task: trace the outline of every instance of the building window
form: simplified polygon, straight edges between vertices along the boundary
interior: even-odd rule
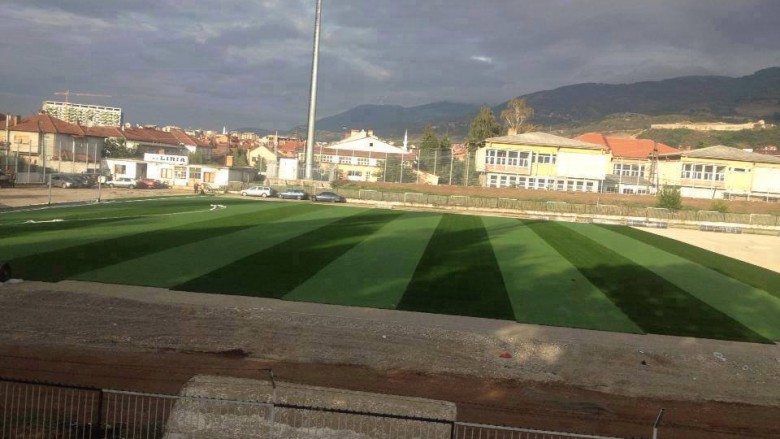
[[[161,178],[166,179],[171,179],[173,178],[172,169],[170,168],[163,168],[160,170],[160,174]]]
[[[190,178],[193,179],[201,179],[201,168],[190,168]]]
[[[187,167],[179,166],[175,167],[174,168],[174,178],[177,179],[186,179],[187,177]]]
[[[539,164],[555,164],[556,159],[556,155],[555,154],[547,153],[540,153],[535,155],[533,161]]]
[[[526,151],[512,151],[492,149],[488,149],[486,152],[486,164],[492,165],[528,167],[529,165],[530,152]]]
[[[369,164],[369,158],[359,157],[357,159],[357,164],[359,165],[368,166]]]
[[[645,165],[635,164],[631,164],[617,163],[613,165],[613,174],[620,176],[632,176],[636,177],[643,176],[645,172]]]
[[[122,165],[116,164],[114,166],[114,174],[122,175],[126,173],[126,165]]]
[[[332,156],[330,155],[321,155],[320,157],[320,161],[323,163],[328,163],[332,162]]]
[[[341,156],[340,158],[339,156],[339,163],[342,164],[351,164],[352,162],[352,158],[350,157],[345,157]]]
[[[735,168],[731,168],[732,173],[733,172],[740,173],[744,173],[748,172],[748,169],[746,168],[741,168],[733,167]]]
[[[724,181],[726,168],[725,166],[693,164],[684,164],[682,170],[681,177],[685,179],[690,179],[710,181]]]
[[[353,170],[349,170],[347,174],[349,178],[350,177],[362,177],[362,171]]]

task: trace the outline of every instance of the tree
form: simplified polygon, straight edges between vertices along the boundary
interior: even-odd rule
[[[533,131],[537,128],[528,121],[534,116],[535,110],[529,105],[525,99],[518,98],[516,97],[509,101],[506,109],[501,114],[501,118],[506,121],[507,128],[515,130],[518,133]]]
[[[233,163],[233,167],[249,167],[249,164],[247,155],[246,150],[240,148],[236,148],[234,154]]]
[[[125,138],[105,138],[102,150],[102,156],[105,158],[134,158],[141,157],[141,154],[135,149],[127,148]]]
[[[439,148],[440,148],[444,151],[450,151],[452,146],[450,139],[446,136],[440,140],[439,144]]]
[[[682,207],[682,201],[680,189],[679,187],[664,185],[657,193],[657,207],[666,208],[672,210],[680,210]]]
[[[489,107],[483,106],[478,114],[471,122],[467,142],[468,148],[480,147],[484,146],[484,140],[488,138],[496,136],[501,133],[501,126],[497,121],[495,115]]]
[[[436,136],[431,125],[427,125],[424,130],[420,144],[420,150],[432,150],[439,147],[439,141]]]

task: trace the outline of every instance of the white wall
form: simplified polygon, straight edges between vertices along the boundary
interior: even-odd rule
[[[758,166],[754,168],[752,191],[764,193],[780,193],[780,168],[772,168],[758,167]]]
[[[585,154],[566,152],[558,152],[556,160],[556,170],[557,176],[578,178],[582,178],[604,180],[607,167],[611,158],[607,155]]]

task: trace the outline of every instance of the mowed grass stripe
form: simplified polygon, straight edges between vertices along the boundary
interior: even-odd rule
[[[199,204],[193,205],[191,209],[181,211],[177,214],[169,214],[154,216],[140,216],[136,215],[125,218],[113,215],[109,218],[73,221],[83,227],[69,227],[58,230],[49,230],[44,232],[11,237],[0,240],[0,247],[6,260],[21,258],[40,253],[44,253],[126,235],[137,234],[168,227],[198,222],[233,215],[238,211],[248,212],[255,209],[250,205],[230,206],[226,209],[210,211],[210,204],[205,199]],[[115,248],[107,251],[116,251]]]
[[[765,291],[758,289],[691,261],[629,237],[614,230],[585,224],[563,224],[567,227],[597,242],[655,273],[713,307],[726,314],[758,333],[772,340],[780,340],[780,299],[774,297]]]
[[[362,306],[378,308],[395,308],[402,297],[433,232],[439,223],[440,215],[427,213],[409,212],[385,225],[375,233],[324,268],[288,294],[283,299],[355,306]]]
[[[351,215],[320,228],[275,245],[190,281],[176,286],[177,290],[217,293],[279,298],[293,290],[324,267],[374,233],[385,224],[399,216],[399,213],[372,209]],[[332,207],[346,215],[354,213],[354,210]]]
[[[285,204],[283,208],[275,209],[266,216],[263,223],[225,235],[214,237],[149,254],[121,263],[78,275],[76,279],[108,283],[120,283],[170,288],[198,277],[262,250],[318,228],[344,217],[346,210],[311,204]],[[175,269],[171,269],[171,261],[180,261],[185,254],[185,262],[176,264]],[[350,215],[360,210],[349,210]],[[252,271],[242,275],[251,276]]]
[[[412,311],[514,320],[512,306],[507,295],[502,276],[481,218],[477,216],[469,216],[444,214],[429,243],[397,308]]]
[[[689,260],[747,284],[763,290],[780,299],[780,273],[737,260],[731,258],[727,258],[720,254],[688,244],[669,238],[628,227],[604,225],[599,226],[624,235]]]
[[[282,204],[272,203],[259,204],[247,207],[252,211],[240,213],[244,210],[234,207],[234,215],[211,217],[209,212],[203,212],[201,221],[135,234],[123,236],[28,256],[11,261],[15,274],[24,279],[55,281],[66,279],[80,273],[111,265],[158,251],[215,236],[227,234],[263,221],[264,216],[267,212],[279,208]],[[176,270],[176,265],[188,263],[188,259],[183,257],[169,262],[168,269]]]
[[[566,259],[519,220],[494,217],[482,217],[495,253],[514,312],[517,322],[633,333],[642,333],[641,329],[618,308],[601,290],[596,287]]]
[[[574,265],[594,285],[598,287],[630,318],[647,333],[768,343],[768,339],[684,291],[677,286],[647,269],[596,242],[577,233],[561,224],[551,221],[527,221],[528,226]]]
[[[561,224],[550,221],[527,221],[528,226],[567,259],[595,285],[601,289],[617,306],[647,333],[767,343],[769,340],[642,266]]]
[[[111,217],[131,217],[177,213],[189,210],[197,210],[208,209],[210,204],[236,205],[246,204],[248,200],[224,198],[198,197],[189,197],[185,198],[149,199],[133,201],[109,201],[93,204],[63,207],[51,207],[25,211],[17,211],[0,213],[0,223],[5,231],[6,226],[20,225],[30,220],[37,221],[43,221],[56,219],[69,220],[82,220]]]

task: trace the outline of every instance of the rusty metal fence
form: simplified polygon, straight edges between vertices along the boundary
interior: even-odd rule
[[[309,438],[446,439],[619,439],[611,437],[467,423],[421,417],[353,411],[348,407],[338,409],[275,403],[264,401],[243,401],[187,396],[144,393],[4,379],[0,379],[0,439],[45,438],[177,439],[182,438],[290,439]]]

